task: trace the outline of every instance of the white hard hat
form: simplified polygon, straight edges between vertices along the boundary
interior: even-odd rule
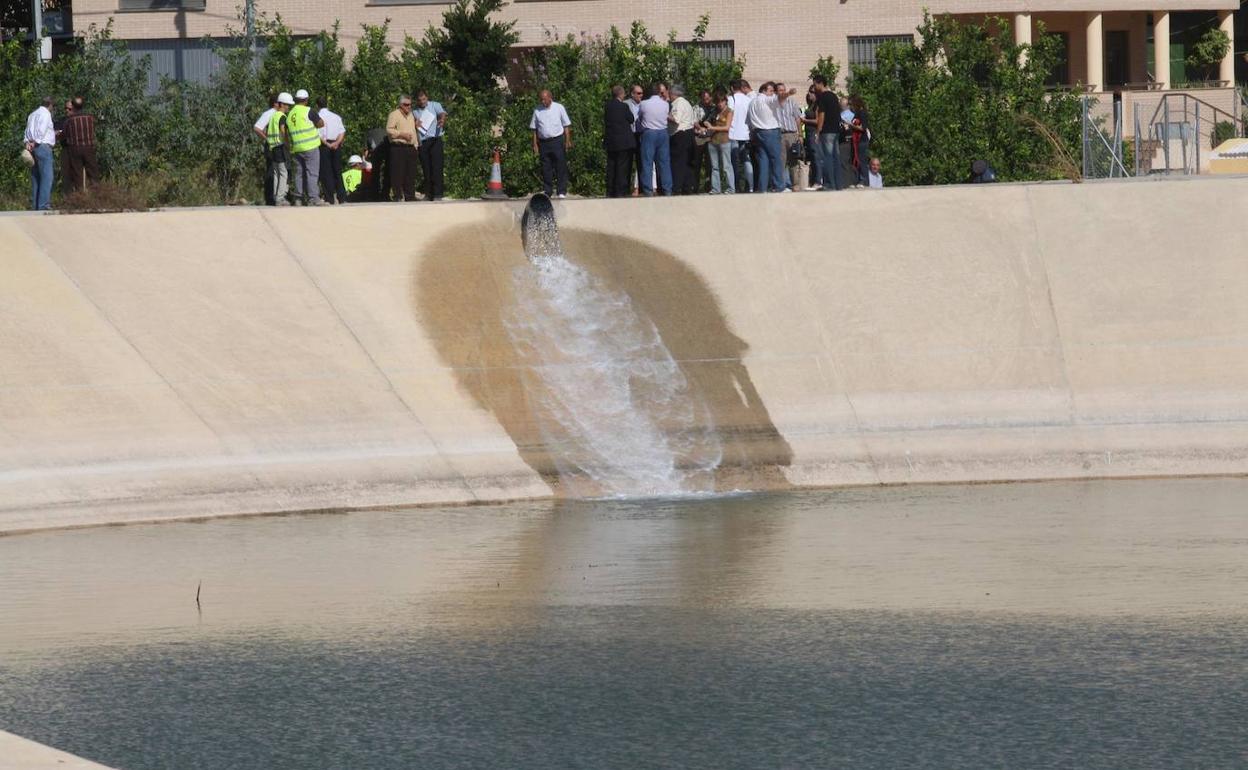
[[[300,89],[296,92],[295,97],[297,99],[308,99],[309,95],[308,91],[304,89]]]
[[[283,92],[279,94],[277,101],[281,104],[292,105],[295,103],[293,98],[289,92]]]
[[[351,155],[348,160],[348,165],[360,164],[364,163],[362,157],[358,155]]]

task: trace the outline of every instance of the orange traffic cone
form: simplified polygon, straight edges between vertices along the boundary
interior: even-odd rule
[[[487,185],[487,190],[483,197],[492,200],[503,200],[508,197],[504,191],[501,172],[501,164],[499,151],[496,147],[493,151],[492,167],[490,179]]]

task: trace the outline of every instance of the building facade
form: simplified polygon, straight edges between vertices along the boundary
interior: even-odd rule
[[[521,46],[540,46],[552,36],[606,33],[613,25],[625,30],[633,20],[641,20],[659,37],[674,29],[679,37],[690,34],[702,13],[711,13],[706,45],[710,54],[746,58],[746,76],[752,80],[777,79],[803,84],[815,58],[832,54],[846,75],[854,64],[872,64],[877,46],[885,40],[910,40],[927,7],[932,13],[951,13],[970,20],[999,15],[1012,22],[1017,39],[1027,43],[1040,31],[1059,36],[1068,55],[1054,83],[1094,91],[1153,91],[1170,89],[1180,48],[1153,45],[1156,38],[1171,41],[1172,19],[1193,12],[1207,12],[1206,24],[1216,24],[1233,37],[1239,0],[836,0],[794,0],[770,4],[740,0],[514,0],[503,9],[504,17],[516,20]],[[131,41],[170,76],[198,77],[212,70],[212,61],[203,58],[201,38],[224,36],[228,27],[239,28],[238,0],[74,0],[74,28],[79,32],[112,21],[115,37]],[[257,0],[257,11],[270,17],[277,15],[298,34],[314,34],[339,20],[343,42],[349,53],[359,37],[360,25],[389,22],[394,44],[401,44],[405,35],[420,36],[428,25],[438,23],[450,0]],[[1203,86],[1227,88],[1235,82],[1234,44],[1214,81]]]

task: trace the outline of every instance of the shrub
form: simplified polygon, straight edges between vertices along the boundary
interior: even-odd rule
[[[1027,51],[1014,43],[1005,20],[989,19],[983,25],[964,23],[949,16],[925,17],[913,46],[887,43],[879,47],[876,69],[855,67],[850,88],[864,97],[871,115],[873,153],[888,158],[890,185],[943,184],[964,182],[973,159],[987,159],[1003,180],[1034,180],[1067,177],[1068,157],[1080,157],[1080,100],[1073,93],[1046,90],[1045,81],[1058,55],[1056,40],[1040,31]]]

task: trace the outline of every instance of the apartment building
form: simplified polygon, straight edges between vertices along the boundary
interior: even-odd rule
[[[1192,84],[1183,71],[1184,40],[1175,41],[1175,31],[1190,38],[1187,28],[1217,25],[1233,37],[1239,0],[885,0],[789,0],[777,3],[731,0],[512,0],[502,14],[517,22],[521,46],[543,45],[552,35],[597,34],[641,20],[659,36],[675,29],[678,39],[692,31],[703,13],[711,14],[708,35],[702,45],[711,56],[744,56],[747,78],[804,82],[811,63],[820,55],[833,55],[844,67],[873,64],[877,47],[886,40],[910,41],[926,6],[932,13],[950,13],[969,20],[999,15],[1013,22],[1015,36],[1028,42],[1041,32],[1058,37],[1067,55],[1053,76],[1054,86],[1071,86],[1094,92],[1157,94],[1177,84],[1225,93],[1208,95],[1230,110],[1236,63],[1233,46],[1213,81]],[[190,78],[206,77],[216,64],[200,39],[225,35],[227,27],[239,28],[238,10],[242,0],[75,0],[73,8],[76,31],[112,20],[115,36],[129,41],[137,53],[151,55],[158,74]],[[298,34],[313,34],[339,21],[345,48],[353,49],[361,24],[379,24],[388,19],[393,40],[398,45],[408,33],[418,37],[429,24],[437,24],[450,0],[256,0],[257,10],[270,17],[278,14]]]

